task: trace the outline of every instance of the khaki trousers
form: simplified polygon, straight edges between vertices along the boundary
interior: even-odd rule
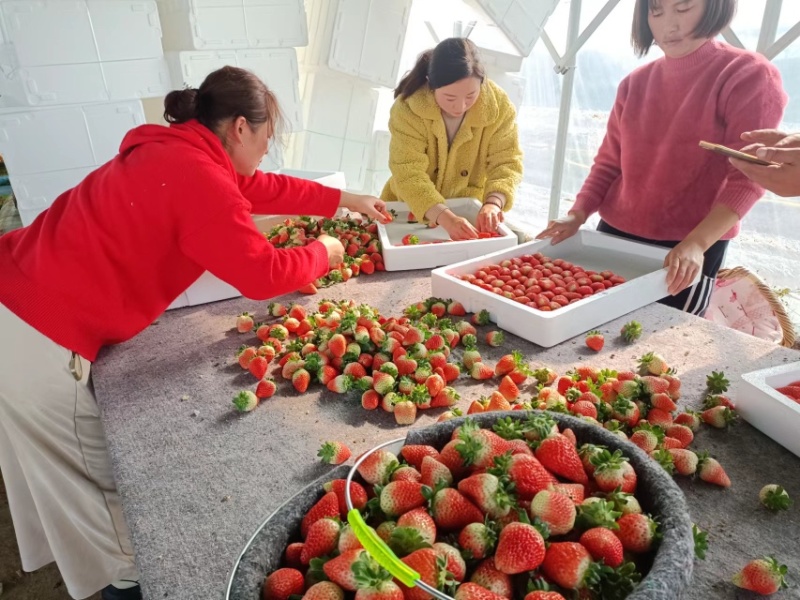
[[[0,304],[0,463],[24,570],[33,571],[55,560],[71,596],[78,599],[89,596],[116,580],[138,578],[129,537],[115,485],[98,407],[89,383],[90,363],[76,356],[82,368],[82,378],[78,381],[70,369],[72,353],[30,327]]]

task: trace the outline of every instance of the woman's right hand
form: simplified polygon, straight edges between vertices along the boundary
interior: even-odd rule
[[[557,244],[575,235],[580,228],[585,223],[587,216],[581,211],[572,211],[564,218],[558,219],[551,221],[546,229],[539,233],[536,237],[538,239],[545,239],[550,238],[553,245]]]
[[[316,240],[320,242],[325,246],[327,252],[329,265],[330,268],[335,268],[342,264],[345,252],[342,244],[338,239],[322,233]]]
[[[465,218],[457,215],[449,210],[445,210],[438,218],[437,224],[445,229],[449,235],[451,239],[455,241],[477,239],[478,237],[478,232],[474,226]]]

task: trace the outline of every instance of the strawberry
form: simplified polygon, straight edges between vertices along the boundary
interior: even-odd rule
[[[787,566],[780,564],[774,557],[766,557],[751,561],[740,571],[733,578],[733,582],[737,587],[755,592],[761,595],[769,595],[776,592],[780,589],[787,587],[784,580],[787,570]]]
[[[339,375],[339,372],[333,367],[329,365],[324,365],[316,372],[316,378],[318,382],[326,386]]]
[[[723,429],[725,428],[736,419],[736,415],[728,406],[720,405],[706,410],[701,413],[701,418],[706,424],[719,429]]]
[[[669,387],[669,382],[662,378],[650,375],[646,375],[639,378],[640,388],[644,394],[652,396],[658,394],[667,394]],[[667,409],[671,411],[675,409]]]
[[[514,484],[516,493],[521,500],[531,500],[540,491],[546,489],[557,481],[534,456],[523,454],[515,454],[508,457],[494,457],[495,468],[490,471],[500,477],[508,477]]]
[[[452,474],[448,468],[438,460],[430,456],[424,456],[420,470],[421,472],[421,483],[431,488],[449,486],[453,484],[453,478]]]
[[[470,582],[478,585],[504,598],[509,599],[513,598],[513,584],[511,576],[499,570],[495,564],[494,558],[490,557],[482,561],[475,570],[470,578]]]
[[[574,444],[561,434],[555,434],[543,440],[535,451],[535,456],[541,463],[545,467],[552,472],[571,481],[584,484],[588,483],[588,479]]]
[[[498,594],[478,584],[470,582],[466,582],[461,584],[457,589],[454,598],[457,600],[505,600],[505,597]]]
[[[305,539],[311,525],[322,518],[328,517],[332,518],[340,516],[339,501],[336,492],[328,492],[306,513],[301,522],[301,536]]]
[[[569,496],[551,490],[542,490],[536,494],[530,505],[530,512],[532,517],[537,517],[547,524],[552,535],[563,535],[571,531],[574,526],[576,515],[575,504]]]
[[[351,455],[351,451],[344,443],[336,441],[328,441],[323,443],[319,450],[317,455],[324,463],[338,465],[348,460]]]
[[[652,548],[654,541],[658,538],[657,527],[657,523],[647,515],[643,514],[630,513],[622,516],[616,521],[619,529],[614,532],[620,540],[625,550],[639,554],[648,552]]]
[[[415,530],[424,543],[431,545],[435,542],[436,536],[436,527],[435,522],[424,507],[419,507],[403,514],[398,518],[397,523],[398,528],[406,528]]]
[[[621,565],[623,561],[623,554],[624,550],[621,542],[617,536],[610,529],[603,527],[596,527],[585,531],[580,537],[579,542],[587,549],[594,560],[598,562],[602,560],[604,564],[610,567],[615,568]]]
[[[431,402],[431,407],[450,407],[455,405],[461,397],[454,388],[447,386],[441,390]]]
[[[482,310],[472,315],[471,323],[476,326],[487,325],[490,321],[490,316],[489,312],[485,310]]]
[[[294,372],[291,377],[293,386],[298,392],[302,393],[306,391],[310,383],[310,375],[308,371],[304,368],[300,368]]]
[[[712,373],[706,377],[707,389],[708,393],[712,395],[725,393],[728,389],[730,383],[723,372],[712,371]]]
[[[657,354],[652,352],[648,352],[639,359],[639,375],[654,375],[658,376],[667,372],[669,368],[664,358]]]
[[[454,316],[466,316],[466,311],[462,303],[455,301],[450,301],[447,305],[447,314]]]
[[[665,430],[674,424],[673,418],[670,412],[656,408],[651,408],[647,413],[647,420],[651,425],[660,427]]]
[[[255,409],[259,402],[257,395],[251,391],[240,391],[233,399],[233,403],[236,409],[240,412],[249,412]]]
[[[405,246],[412,245],[417,245],[421,242],[418,236],[414,234],[407,234],[401,239],[401,244]]]
[[[428,302],[429,306],[428,307],[429,312],[433,314],[438,318],[443,318],[447,313],[447,306],[444,301],[435,298],[431,298]]]
[[[369,410],[376,410],[380,403],[381,397],[378,393],[371,389],[363,392],[361,399],[361,404],[364,409]]]
[[[565,600],[564,596],[559,593],[554,591],[542,590],[535,590],[528,593],[524,598],[524,600]]]
[[[553,542],[547,549],[542,566],[542,571],[548,579],[567,589],[578,589],[594,582],[597,576],[591,554],[582,544],[574,542]]]
[[[263,378],[258,384],[255,393],[258,399],[266,399],[271,397],[275,394],[276,390],[276,384],[273,378]]]
[[[339,519],[328,518],[324,518],[317,521],[310,526],[306,538],[300,557],[302,565],[308,565],[312,559],[329,554],[337,550],[341,525]]]
[[[425,386],[427,387],[428,393],[431,397],[435,397],[445,386],[445,380],[440,376],[435,374],[428,377],[425,382]]]
[[[341,518],[345,519],[348,511],[347,508],[345,494],[345,489],[346,479],[336,479],[326,482],[323,486],[324,492],[333,492],[337,495],[339,506],[339,514]],[[360,510],[366,505],[368,499],[366,491],[362,485],[355,481],[351,481],[350,490],[353,507]]]
[[[326,388],[330,391],[336,393],[343,394],[350,390],[353,385],[354,381],[351,377],[341,374],[336,376],[327,383]]]
[[[707,452],[697,453],[698,459],[698,464],[697,466],[698,474],[701,480],[723,487],[730,487],[731,482],[724,470],[717,460],[708,456]]]
[[[584,400],[578,400],[569,408],[570,412],[577,415],[589,417],[593,419],[596,419],[598,415],[597,409],[594,402]]]
[[[585,342],[587,346],[592,350],[596,352],[600,352],[604,345],[604,335],[597,330],[594,330],[589,332],[586,336]]]
[[[636,321],[631,321],[622,326],[620,334],[627,343],[631,343],[637,340],[641,336],[642,332],[642,327],[640,323]]]
[[[378,450],[371,453],[358,468],[358,472],[367,483],[373,485],[380,484],[384,484],[388,482],[392,473],[398,466],[397,457],[392,453],[385,450]]]
[[[652,407],[669,412],[675,411],[677,408],[676,404],[669,394],[665,393],[654,393],[649,400]]]
[[[460,492],[453,488],[445,488],[441,489],[431,496],[432,491],[429,487],[427,493],[423,488],[423,492],[430,500],[430,511],[438,528],[445,530],[459,530],[471,523],[483,522],[484,518],[482,512]]]
[[[257,355],[257,350],[253,347],[249,347],[243,346],[238,349],[237,355],[237,359],[242,369],[248,369],[250,363]]]
[[[415,422],[417,414],[417,405],[413,402],[409,400],[402,400],[394,403],[393,411],[397,425],[411,425]]]
[[[502,345],[504,341],[504,334],[499,331],[491,331],[486,334],[486,343],[490,346],[494,347],[498,347]]]
[[[607,450],[603,450],[591,457],[591,461],[595,468],[593,476],[596,484],[601,491],[606,492],[610,492],[619,487],[623,493],[632,493],[635,491],[636,483],[636,475],[627,458],[623,456],[621,451],[615,450],[613,454]]]
[[[352,569],[355,575],[358,588],[355,595],[355,600],[404,600],[403,592],[397,583],[392,580],[391,574],[382,567],[365,552],[353,565]]]
[[[398,469],[393,472],[391,476],[391,481],[408,481],[421,482],[421,473],[414,467],[407,465],[400,465]]]
[[[586,491],[585,487],[581,484],[556,483],[551,485],[548,489],[555,492],[565,495],[571,499],[576,506],[581,504],[585,498]]]
[[[388,516],[398,516],[425,504],[425,499],[421,492],[422,484],[417,482],[409,481],[391,481],[382,488],[380,492],[380,506],[382,511]]]
[[[444,568],[452,577],[456,582],[462,582],[466,575],[466,564],[460,552],[456,548],[449,544],[441,542],[435,542],[432,546],[437,555],[440,563],[444,562]]]
[[[484,412],[495,411],[504,411],[512,409],[510,402],[506,398],[500,391],[494,391],[490,396]],[[481,401],[485,400],[481,397]],[[512,381],[512,385],[514,385]]]
[[[297,594],[302,595],[305,588],[303,574],[296,569],[290,568],[281,568],[268,575],[264,582],[262,593],[263,600],[289,600],[290,596]]]
[[[336,333],[327,341],[327,347],[332,356],[337,357],[342,357],[346,353],[347,345],[347,339],[340,333]]]
[[[356,591],[358,585],[355,574],[352,567],[360,557],[367,553],[362,549],[356,549],[345,552],[323,564],[323,570],[328,579],[335,583],[347,591]]]
[[[254,321],[252,316],[247,312],[243,312],[237,317],[236,322],[236,328],[239,333],[246,333],[252,330],[254,326]]]
[[[437,553],[431,548],[424,548],[416,550],[401,560],[419,574],[422,581],[436,588],[439,587],[440,574]],[[419,587],[408,588],[400,582],[400,586],[403,592],[405,600],[430,600],[430,595]]]
[[[458,490],[476,505],[487,515],[492,518],[504,517],[510,511],[513,501],[505,487],[495,475],[488,473],[478,473],[461,480],[458,484]]]
[[[498,388],[499,392],[510,402],[512,402],[518,398],[520,394],[520,391],[518,387],[510,377],[506,374],[501,381]]]
[[[491,366],[487,365],[482,362],[475,362],[470,369],[470,375],[473,379],[480,380],[486,380],[492,378],[494,375],[494,370]]]
[[[395,378],[391,375],[382,371],[376,372],[373,371],[373,389],[379,394],[383,396],[394,390],[395,382]]]
[[[467,335],[477,336],[477,331],[474,326],[467,321],[462,320],[455,323],[455,328],[457,332],[462,338]]]
[[[688,447],[694,439],[694,435],[692,431],[689,427],[679,424],[674,424],[666,428],[666,435],[680,441],[682,449]]]
[[[302,598],[302,600],[344,600],[344,593],[341,587],[334,583],[329,581],[321,581],[308,588]]]
[[[485,558],[491,554],[495,546],[497,535],[494,530],[483,523],[471,523],[464,527],[459,534],[458,539],[458,543],[463,552],[468,552],[470,558],[479,560]]]
[[[306,318],[307,314],[306,309],[302,305],[296,304],[292,304],[287,312],[288,316],[297,320],[301,321]]]
[[[773,484],[763,486],[759,493],[759,499],[762,505],[773,511],[786,510],[790,507],[791,501],[788,494],[785,489],[781,486]]]
[[[500,533],[494,559],[495,566],[499,571],[511,575],[535,569],[541,565],[545,555],[545,542],[538,530],[530,524],[518,522],[512,522],[505,526]]]
[[[697,471],[698,458],[696,454],[690,450],[682,448],[671,448],[667,450],[672,457],[672,462],[677,473],[684,476],[691,476]]]
[[[273,302],[268,305],[268,313],[273,317],[282,317],[287,314],[287,310],[285,306],[279,303]]]

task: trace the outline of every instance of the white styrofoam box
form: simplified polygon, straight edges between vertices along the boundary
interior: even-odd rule
[[[0,111],[0,151],[11,176],[15,176],[99,166],[114,157],[117,153],[121,140],[130,129],[144,123],[144,114],[140,100],[111,103],[36,109],[9,109]]]
[[[782,394],[776,389],[800,380],[800,363],[796,362],[742,374],[742,382],[736,400],[736,411],[749,423],[796,455],[800,458],[800,437],[797,433],[800,426],[800,404]]]
[[[293,158],[292,165],[304,170],[312,171],[341,170],[341,164],[345,139],[329,136],[307,131],[303,131],[295,135],[293,151]]]
[[[288,132],[303,130],[303,114],[299,90],[299,73],[295,48],[258,50],[240,50],[167,52],[166,57],[172,77],[172,87],[179,88],[184,86],[199,87],[208,74],[226,65],[237,66],[251,71],[264,81],[275,94],[286,121]]]
[[[167,310],[184,307],[189,305],[189,300],[187,294],[184,292],[175,299],[167,308]]]
[[[408,223],[409,207],[403,202],[387,202],[387,210],[394,210],[398,215],[390,224],[378,224],[378,230],[386,271],[397,271],[421,269],[428,269],[457,262],[513,247],[517,244],[517,238],[504,224],[500,224],[501,237],[460,241],[452,241],[444,228],[440,227],[431,228],[421,223]],[[448,207],[455,213],[475,223],[481,204],[476,198],[455,198],[446,200]],[[433,247],[427,244],[404,246],[401,239],[408,234],[416,235],[423,242],[440,242]]]
[[[522,62],[524,57],[504,33],[495,25],[477,25],[470,34],[470,38],[479,49],[482,63],[488,70],[518,72],[522,69]]]
[[[364,143],[348,140],[344,140],[343,146],[342,157],[340,167],[345,174],[346,179],[348,183],[348,189],[355,190],[361,190],[365,184],[368,159],[370,145]]]
[[[308,43],[307,23],[303,0],[159,0],[158,5],[163,32],[163,47],[170,51],[193,50],[210,50],[248,48],[280,48],[304,46]]]
[[[365,184],[363,188],[363,193],[379,197],[386,183],[391,176],[391,171],[387,170],[374,170],[368,169],[365,173]]]
[[[94,168],[81,168],[28,175],[10,175],[10,181],[18,207],[28,209],[43,209],[49,207],[60,194],[79,184]]]
[[[374,130],[370,156],[369,169],[375,171],[388,170],[389,160],[389,149],[391,138],[390,132],[383,130]]]
[[[487,76],[494,82],[504,90],[515,107],[518,112],[524,99],[526,79],[518,74],[505,72],[496,72],[492,70],[487,70]]]
[[[303,80],[302,91],[306,131],[368,144],[372,142],[373,128],[379,93],[374,88],[354,80],[331,73],[318,72],[306,74]]]
[[[548,18],[552,14],[560,0],[538,0],[534,2],[527,0],[476,0],[478,5],[482,7],[496,22],[523,56],[527,56],[533,48]]]
[[[331,45],[327,63],[330,68],[386,87],[394,87],[397,81],[400,59],[407,29],[411,4],[411,0],[339,0],[333,30]]]
[[[161,32],[156,2],[148,0],[5,0],[0,6],[8,38],[7,42],[13,45],[18,66],[27,67],[31,66],[62,65],[138,59],[157,59],[162,57]]]
[[[340,171],[311,171],[295,169],[281,169],[280,174],[311,180],[329,187],[344,190],[347,186],[345,174]]]
[[[165,95],[171,88],[168,68],[163,58],[79,64],[24,67],[13,71],[0,78],[0,93],[4,96],[6,106],[44,106],[113,101]]]
[[[298,50],[298,58],[305,67],[313,67],[326,66],[331,45],[336,13],[338,9],[339,0],[306,0],[306,11],[308,15],[308,24],[309,38],[307,46]]]
[[[666,272],[663,263],[669,249],[631,241],[590,230],[580,230],[576,235],[552,247],[549,239],[525,243],[514,248],[434,270],[431,283],[433,296],[451,298],[462,302],[468,312],[489,311],[491,318],[499,327],[541,346],[551,347],[667,296]],[[539,311],[461,280],[460,276],[506,259],[540,252],[553,259],[562,258],[589,270],[601,271],[610,270],[627,279],[626,283],[608,289],[552,312]]]

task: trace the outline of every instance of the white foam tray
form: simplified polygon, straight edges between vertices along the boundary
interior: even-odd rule
[[[551,347],[667,296],[666,271],[662,264],[669,249],[627,240],[590,230],[581,230],[573,237],[555,246],[548,240],[529,242],[510,249],[434,270],[431,283],[433,296],[454,299],[462,302],[469,313],[488,309],[491,318],[499,327],[543,347]],[[626,283],[606,290],[552,312],[536,310],[463,281],[458,276],[473,273],[482,267],[514,257],[538,252],[553,259],[562,258],[586,269],[596,271],[611,270],[616,274],[626,278]]]
[[[800,428],[800,405],[776,390],[800,379],[800,361],[743,374],[742,383],[736,398],[736,409],[743,419],[800,458],[800,437],[797,432]]]
[[[474,258],[516,246],[518,240],[515,234],[502,223],[500,227],[502,237],[454,242],[450,241],[433,245],[402,245],[402,238],[408,234],[417,235],[421,241],[451,240],[444,227],[431,228],[421,223],[407,223],[409,208],[404,202],[387,202],[387,208],[395,211],[399,216],[388,225],[379,224],[379,233],[386,271],[397,271],[434,268],[439,266]],[[457,198],[446,200],[447,205],[457,214],[475,223],[481,204],[476,198]]]

